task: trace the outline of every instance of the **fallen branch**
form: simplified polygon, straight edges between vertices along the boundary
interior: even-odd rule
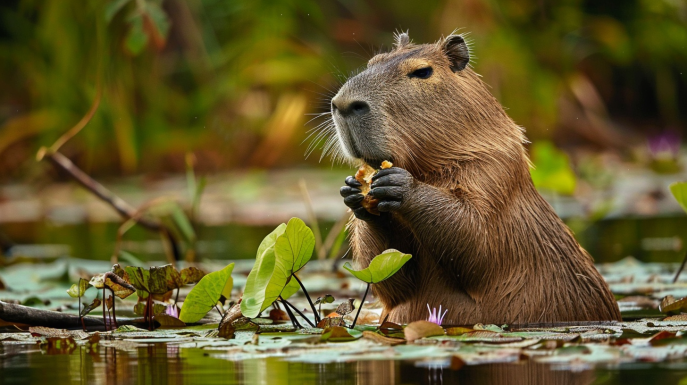
[[[41,326],[55,328],[73,329],[81,325],[79,316],[74,314],[69,314],[53,311],[33,308],[21,305],[8,303],[0,301],[0,319],[10,323],[24,324],[32,326]],[[102,319],[90,316],[82,317],[84,325],[90,330],[106,330],[105,325]],[[123,321],[120,319],[119,325],[134,325],[133,320],[128,319]]]

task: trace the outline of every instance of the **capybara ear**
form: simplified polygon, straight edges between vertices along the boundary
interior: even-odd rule
[[[403,48],[410,43],[410,39],[407,31],[405,32],[398,32],[394,33],[395,43],[394,45],[396,50],[399,50]]]
[[[467,65],[469,61],[469,49],[463,37],[459,35],[450,35],[444,39],[442,43],[442,48],[449,60],[451,68],[454,72],[462,71]]]

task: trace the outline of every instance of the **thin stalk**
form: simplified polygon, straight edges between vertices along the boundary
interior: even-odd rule
[[[223,314],[217,306],[216,304],[215,306],[214,306],[218,313],[219,313],[220,317],[223,317]]]
[[[81,296],[77,297],[79,298],[79,303],[78,314],[81,322],[83,325],[83,322],[81,318]],[[85,324],[84,326],[84,332],[85,330]]]
[[[368,283],[367,286],[366,290],[363,297],[360,305],[357,312],[352,325],[351,328],[354,328],[356,324],[358,317],[363,306],[370,287],[370,283]]]
[[[103,320],[106,332],[108,329],[106,318],[106,301],[105,292],[105,288],[103,285]]]
[[[112,317],[115,329],[118,328],[117,322],[116,319],[116,313],[115,304],[116,300],[113,289],[111,288],[110,288],[112,295],[113,300],[112,311]]]
[[[311,327],[315,327],[315,324],[314,324],[301,312],[293,305],[287,301],[283,299],[282,300],[285,304],[289,306],[301,316]]]
[[[312,310],[313,311],[316,323],[319,323],[321,320],[319,314],[316,310],[314,305],[305,287],[300,280],[295,274],[291,275],[294,277],[299,284],[305,295]]]
[[[682,263],[675,276],[672,283],[676,283],[681,273],[684,269],[687,262],[687,253],[685,253],[685,255],[683,258],[683,259]]]
[[[177,292],[176,293],[174,305],[176,306],[178,302],[179,292],[180,292],[180,288],[177,288]]]
[[[291,320],[294,327],[295,328],[302,328],[302,327],[298,321],[296,319],[294,315],[288,306],[285,305],[284,307],[288,315]],[[284,301],[283,298],[279,297],[281,301]]]

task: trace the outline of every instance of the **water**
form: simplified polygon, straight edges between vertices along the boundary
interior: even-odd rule
[[[239,361],[230,361],[215,357],[220,351],[186,348],[166,343],[152,343],[142,347],[124,350],[101,346],[90,353],[85,345],[65,354],[51,354],[36,345],[0,345],[0,384],[124,384],[128,383],[149,384],[276,384],[324,384],[328,385],[347,384],[583,384],[676,384],[687,379],[687,362],[645,363],[596,368],[581,364],[575,364],[564,367],[540,364],[527,360],[512,364],[493,364],[463,367],[454,371],[448,363],[427,363],[407,361],[382,360],[321,364],[310,364],[284,361],[278,358],[254,359]]]

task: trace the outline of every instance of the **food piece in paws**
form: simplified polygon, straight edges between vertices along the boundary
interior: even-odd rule
[[[355,175],[356,180],[361,183],[360,191],[365,196],[361,204],[368,212],[374,215],[381,215],[377,208],[379,201],[368,194],[370,190],[370,185],[372,181],[372,178],[378,171],[368,165],[363,165],[358,170]],[[384,160],[381,165],[381,169],[386,169],[394,166],[391,162]]]

